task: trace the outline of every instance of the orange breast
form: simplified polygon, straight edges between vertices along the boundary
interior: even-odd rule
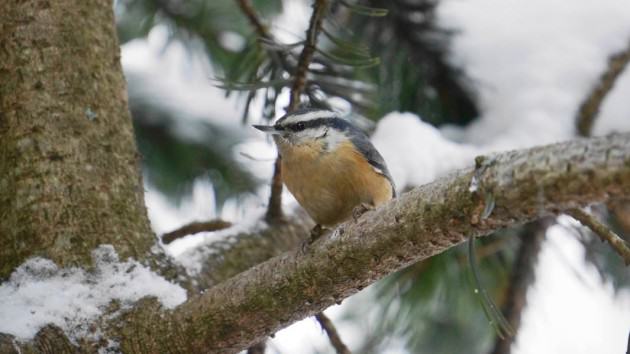
[[[284,183],[300,204],[319,225],[332,226],[349,218],[354,208],[362,203],[377,206],[386,202],[392,198],[392,187],[387,178],[376,172],[363,156],[355,150],[350,142],[341,143],[336,150],[328,153],[321,153],[322,149],[321,143],[307,144],[285,148],[281,147],[282,161],[282,174]]]

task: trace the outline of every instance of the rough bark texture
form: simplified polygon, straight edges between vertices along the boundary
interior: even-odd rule
[[[142,258],[153,242],[143,201],[143,192],[127,99],[126,85],[121,71],[119,50],[114,23],[111,0],[45,0],[33,1],[1,0],[0,6],[0,199],[0,279],[7,277],[15,267],[31,256],[46,256],[61,265],[88,264],[91,250],[102,244],[112,244],[122,257]]]
[[[271,258],[298,247],[302,242],[308,238],[310,229],[315,225],[305,212],[301,211],[286,220],[278,223],[274,223],[264,230],[256,230],[249,233],[239,233],[222,242],[216,242],[205,245],[200,249],[191,250],[189,255],[182,255],[185,257],[189,256],[194,257],[196,253],[200,252],[205,255],[201,272],[195,278],[196,288],[200,290],[207,289]]]
[[[415,189],[375,211],[368,212],[357,221],[342,224],[333,235],[315,243],[304,253],[297,251],[285,253],[221,283],[170,312],[161,310],[154,301],[145,301],[126,315],[121,327],[112,327],[110,332],[117,337],[126,353],[180,352],[234,353],[255,343],[286,325],[316,313],[356,292],[386,275],[412,263],[430,257],[466,240],[469,235],[484,236],[498,229],[533,220],[568,209],[621,196],[630,192],[630,134],[583,140],[525,150],[505,153],[478,159],[478,167],[473,171],[464,171]]]

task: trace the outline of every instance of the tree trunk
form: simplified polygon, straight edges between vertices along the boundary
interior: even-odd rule
[[[127,100],[126,84],[121,71],[119,46],[116,34],[111,0],[97,1],[44,0],[34,1],[1,0],[0,8],[0,278],[6,278],[15,267],[31,256],[47,257],[62,266],[88,263],[92,249],[101,244],[112,244],[121,256],[142,259],[153,242],[143,199],[143,189]]]

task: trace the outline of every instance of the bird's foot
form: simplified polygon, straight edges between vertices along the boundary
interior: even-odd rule
[[[361,203],[353,209],[352,214],[353,220],[356,222],[365,212],[376,209],[372,205],[365,203]]]
[[[313,243],[320,237],[324,234],[324,229],[321,225],[317,224],[313,228],[310,232],[309,236],[310,237],[303,241],[301,248],[304,253],[312,243]]]

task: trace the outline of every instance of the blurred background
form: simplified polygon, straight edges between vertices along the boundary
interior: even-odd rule
[[[625,0],[580,1],[404,0],[330,1],[302,100],[309,105],[333,109],[368,132],[388,164],[400,192],[431,181],[455,169],[472,165],[475,155],[560,141],[577,137],[576,122],[579,108],[606,68],[609,56],[627,48],[630,42],[630,7]],[[312,0],[116,0],[115,7],[123,61],[137,141],[142,155],[147,204],[154,231],[160,235],[193,221],[228,220],[242,229],[258,224],[265,213],[276,152],[272,143],[250,126],[282,116],[289,102],[290,70],[296,66],[312,11]],[[512,353],[623,353],[626,347],[630,328],[630,274],[617,254],[569,217],[563,216],[501,231],[476,243],[482,278],[493,298],[513,316],[521,317]],[[474,293],[465,247],[459,247],[400,271],[327,311],[353,353],[510,353],[510,346],[501,345]],[[630,130],[630,75],[626,69],[604,101],[590,135],[600,135]],[[306,319],[280,332],[268,344],[267,353],[334,353],[314,319]],[[200,245],[219,241],[233,231],[194,234],[164,246],[190,269],[195,269],[191,252]],[[628,240],[629,209],[592,206],[592,211]],[[289,215],[298,206],[285,190],[283,208]],[[256,16],[262,27],[250,21],[245,4]]]

